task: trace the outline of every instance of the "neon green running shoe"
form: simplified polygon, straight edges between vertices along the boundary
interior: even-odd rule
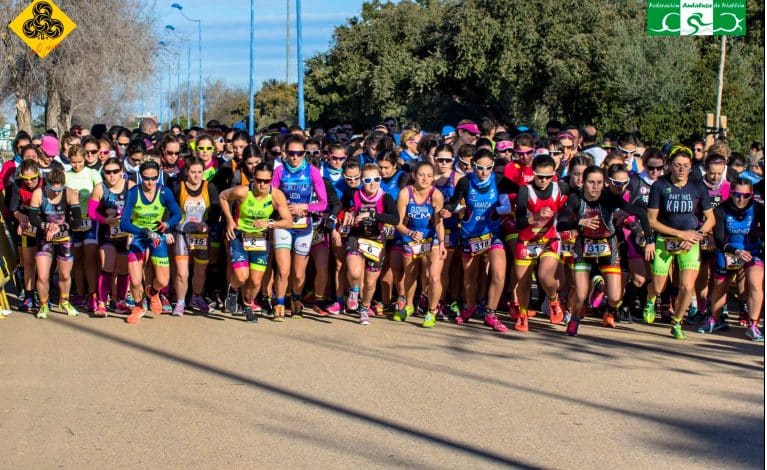
[[[45,303],[40,305],[38,312],[35,316],[39,319],[47,319],[49,311],[49,308],[46,301]]]
[[[673,324],[671,329],[671,333],[674,339],[679,340],[684,340],[688,338],[682,329],[682,324],[678,322]]]
[[[66,301],[60,302],[59,307],[64,310],[67,315],[70,316],[75,316],[79,315],[79,311],[67,300]]]
[[[655,309],[655,304],[648,302],[645,307],[643,311],[643,318],[646,324],[651,324],[654,322],[656,314]]]
[[[434,312],[430,311],[425,314],[423,322],[421,326],[424,328],[431,328],[435,326],[436,324],[436,316]]]

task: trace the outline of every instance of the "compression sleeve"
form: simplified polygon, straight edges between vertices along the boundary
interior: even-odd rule
[[[176,226],[181,220],[181,210],[172,192],[169,188],[162,186],[161,188],[160,201],[162,205],[168,209],[169,213],[168,219],[166,221],[167,226],[170,227]]]
[[[41,216],[41,212],[39,207],[30,207],[29,212],[29,218],[31,225],[43,229],[43,222]]]
[[[106,224],[106,219],[103,215],[98,212],[99,202],[92,199],[90,199],[88,205],[88,212],[87,214],[89,218],[101,224]]]
[[[529,197],[529,190],[527,186],[521,186],[518,192],[516,209],[515,216],[515,222],[517,230],[521,230],[529,226],[527,212],[527,208]]]
[[[9,203],[8,207],[12,213],[17,211],[21,206],[21,197],[19,189],[17,185],[13,181],[12,180],[6,188],[6,197],[9,197]]]
[[[211,205],[208,211],[207,224],[209,226],[219,221],[221,217],[221,209],[218,190],[216,189],[215,185],[208,183],[207,186],[208,194]]]
[[[375,221],[391,225],[397,225],[399,222],[399,215],[396,202],[389,194],[383,194],[383,205],[384,213],[376,213],[375,217]]]
[[[327,193],[325,182],[320,171],[316,167],[312,167],[310,171],[310,175],[313,187],[317,198],[317,202],[308,204],[307,212],[312,213],[312,212],[316,213],[325,211],[328,206],[328,191]],[[334,190],[330,192],[335,192]]]
[[[78,202],[77,204],[67,204],[69,214],[70,226],[73,227],[78,227],[82,226],[82,214],[81,207]]]
[[[341,203],[335,190],[332,183],[328,179],[323,179],[325,186],[326,192],[328,199],[328,207],[327,211],[332,217],[337,217],[340,212],[341,208]]]
[[[457,209],[456,208],[465,197],[468,193],[469,188],[469,184],[468,177],[463,176],[459,179],[456,185],[454,193],[449,202],[444,206],[448,211],[453,212]]]
[[[734,252],[734,250],[726,245],[726,212],[723,207],[729,202],[725,202],[716,208],[714,212],[716,223],[713,230],[713,236],[717,249],[724,252]]]

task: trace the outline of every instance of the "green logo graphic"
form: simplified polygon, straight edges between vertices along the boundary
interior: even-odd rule
[[[662,0],[652,0],[647,2],[647,33],[651,36],[727,35],[734,36],[741,36],[746,34],[746,0],[684,0],[680,1]]]

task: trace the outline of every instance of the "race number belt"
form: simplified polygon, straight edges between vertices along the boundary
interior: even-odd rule
[[[325,233],[322,232],[322,230],[316,229],[313,232],[311,246],[314,246],[321,243],[325,241],[326,237]]]
[[[408,245],[412,252],[413,258],[419,258],[424,255],[430,253],[433,243],[433,238],[422,239],[419,243],[415,241],[408,243]]]
[[[37,233],[37,227],[34,226],[30,224],[28,224],[23,228],[22,233],[23,236],[32,237],[36,237]]]
[[[647,242],[646,238],[645,238],[644,234],[639,234],[635,235],[635,241],[638,247],[643,248],[646,246]]]
[[[92,229],[92,220],[89,218],[84,218],[82,219],[81,220],[81,224],[77,227],[73,229],[74,231],[81,232],[86,232]]]
[[[708,234],[701,240],[700,245],[700,249],[703,251],[710,252],[715,250],[715,243],[712,234]]]
[[[389,224],[385,224],[383,230],[386,240],[391,240],[394,238],[395,232],[395,228],[394,226]]]
[[[576,238],[571,236],[572,232],[570,231],[563,231],[560,235],[560,240],[561,254],[565,255],[574,256],[574,247]]]
[[[267,242],[266,238],[264,234],[247,234],[243,233],[242,235],[243,249],[246,251],[251,251],[262,252],[267,251]]]
[[[304,229],[308,227],[308,217],[304,216],[305,217],[294,217],[293,221],[293,225],[292,228],[295,229]]]
[[[743,267],[745,263],[740,257],[734,254],[730,253],[724,253],[725,259],[725,266],[727,270],[732,271],[736,271]]]
[[[683,249],[682,246],[684,240],[680,238],[674,237],[666,237],[665,240],[665,247],[666,251],[670,254],[677,254],[682,253],[688,251]]]
[[[540,239],[542,240],[530,241],[523,241],[523,245],[526,251],[526,259],[536,259],[543,251],[547,243],[547,239]]]
[[[203,251],[207,250],[208,246],[208,234],[202,233],[200,234],[187,234],[186,237],[187,245],[190,251]]]
[[[360,253],[366,258],[372,261],[377,262],[381,261],[381,254],[383,250],[384,246],[382,243],[373,240],[362,238],[358,238],[358,248]]]
[[[109,237],[112,239],[126,238],[125,237],[129,236],[129,233],[120,231],[120,224],[119,220],[110,224],[110,228]]]
[[[490,248],[492,240],[492,235],[489,233],[477,237],[469,238],[469,242],[470,252],[471,256],[477,256],[482,254]]]
[[[584,258],[596,258],[606,256],[610,256],[612,253],[609,243],[607,239],[595,239],[586,238],[584,239],[583,254]]]
[[[52,238],[51,242],[54,243],[60,243],[67,242],[71,239],[70,238],[69,234],[65,231],[60,231],[55,234]]]

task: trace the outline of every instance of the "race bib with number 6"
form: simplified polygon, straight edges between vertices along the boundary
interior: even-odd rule
[[[381,259],[381,254],[383,250],[384,245],[382,243],[372,240],[361,238],[359,238],[358,241],[359,252],[366,258],[378,263]]]

